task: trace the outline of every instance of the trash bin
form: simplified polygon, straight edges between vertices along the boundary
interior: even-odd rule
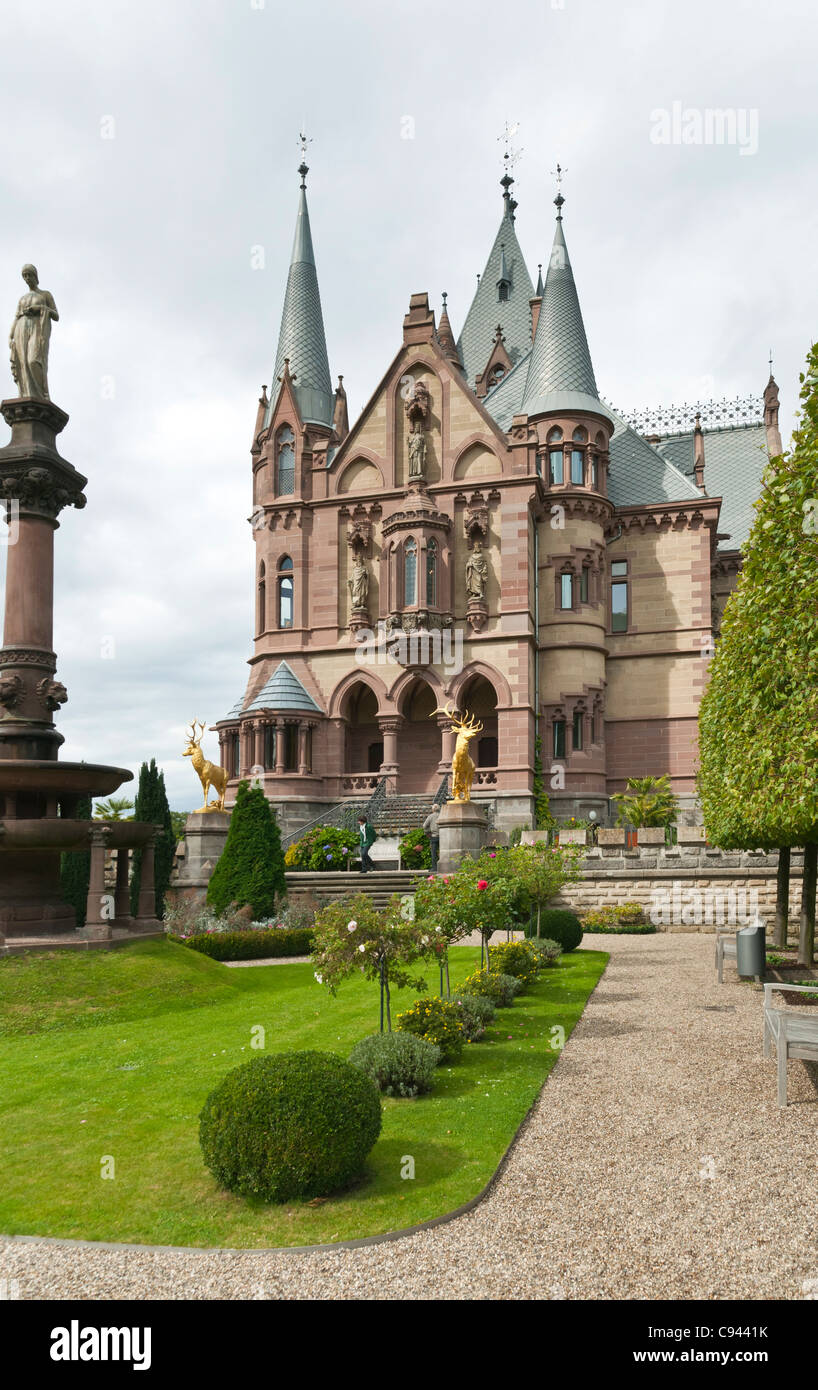
[[[763,978],[766,967],[766,951],[765,928],[763,924],[759,923],[736,931],[736,959],[738,976]]]

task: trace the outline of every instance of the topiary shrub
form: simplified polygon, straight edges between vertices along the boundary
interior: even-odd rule
[[[283,901],[286,891],[280,834],[275,813],[260,787],[252,788],[244,781],[239,784],[224,848],[208,884],[206,899],[208,905],[221,913],[233,903],[238,907],[249,906],[257,918],[273,914],[277,901]]]
[[[412,1033],[439,1048],[441,1061],[455,1061],[462,1052],[465,1040],[462,1026],[463,1018],[462,1012],[455,1003],[435,996],[417,999],[412,1007],[397,1016],[396,1026],[399,1031]]]
[[[467,1040],[473,1042],[477,1041],[485,1034],[486,1028],[493,1020],[496,1012],[494,1004],[488,996],[475,995],[464,993],[452,996],[452,1002],[456,1003],[462,1012],[462,1029]]]
[[[469,975],[462,984],[465,993],[489,998],[497,1008],[510,1007],[515,997],[522,990],[522,982],[515,977],[501,974],[486,970],[480,970]]]
[[[332,1053],[303,1051],[256,1058],[228,1072],[206,1100],[200,1115],[199,1139],[205,1163],[221,1186],[240,1195],[277,1203],[326,1195],[356,1179],[381,1130],[381,1107],[377,1087],[360,1070]]]
[[[541,935],[557,942],[561,947],[563,953],[567,953],[576,949],[582,940],[583,928],[577,915],[568,909],[543,909],[540,919],[540,929]]]
[[[581,921],[585,931],[596,933],[640,934],[656,932],[655,924],[645,920],[643,906],[637,902],[605,906],[585,914]]]
[[[518,979],[524,988],[536,982],[540,967],[535,953],[528,942],[512,942],[494,944],[489,951],[489,965],[492,973],[511,975]]]
[[[380,1091],[389,1096],[411,1098],[429,1091],[432,1087],[435,1070],[441,1059],[440,1048],[424,1039],[409,1032],[374,1034],[357,1043],[349,1057],[349,1062],[374,1081]]]
[[[547,938],[532,938],[528,943],[534,951],[537,958],[538,968],[540,970],[556,966],[562,953],[562,948],[558,943]]]

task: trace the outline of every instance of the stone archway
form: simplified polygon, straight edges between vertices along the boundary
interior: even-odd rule
[[[402,688],[399,701],[399,710],[402,718],[397,737],[397,759],[400,777],[400,791],[404,794],[421,795],[435,793],[440,783],[441,732],[438,720],[432,716],[439,703],[437,693],[427,681],[418,676]]]
[[[470,676],[461,686],[457,702],[458,708],[481,721],[483,728],[472,742],[470,751],[476,767],[475,786],[479,786],[484,781],[490,782],[497,779],[488,776],[482,778],[481,773],[495,772],[500,762],[498,717],[497,712],[497,694],[494,687],[487,677],[478,672]]]
[[[378,697],[368,682],[360,681],[351,685],[345,695],[343,713],[346,723],[344,759],[344,775],[363,776],[379,770],[383,754],[383,738],[378,721]]]

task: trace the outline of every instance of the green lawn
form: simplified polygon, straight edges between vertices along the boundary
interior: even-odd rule
[[[198,1114],[205,1097],[227,1070],[257,1054],[250,1047],[252,1027],[264,1025],[268,1051],[311,1048],[348,1055],[357,1039],[377,1029],[377,987],[351,979],[333,1000],[314,980],[310,964],[230,969],[181,946],[158,940],[108,952],[8,957],[0,962],[0,1131],[2,1135],[1,1232],[174,1245],[252,1247],[325,1242],[399,1229],[447,1212],[477,1194],[490,1177],[559,1054],[550,1047],[553,1025],[571,1032],[604,968],[607,953],[581,950],[568,956],[498,1018],[483,1041],[467,1045],[461,1062],[440,1068],[432,1095],[414,1100],[385,1100],[383,1129],[362,1184],[318,1205],[255,1205],[220,1190],[203,1164],[198,1144]],[[474,968],[480,951],[465,947],[452,950],[452,984]],[[393,995],[393,1013],[409,1005],[413,995],[406,990]],[[115,1179],[101,1178],[101,1163],[108,1155],[115,1160]],[[400,1178],[405,1155],[415,1158],[415,1179]]]

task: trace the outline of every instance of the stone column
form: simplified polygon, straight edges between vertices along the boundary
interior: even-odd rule
[[[310,771],[310,766],[308,752],[309,731],[313,726],[312,722],[307,720],[303,720],[299,722],[298,731],[298,769],[299,775],[308,775]]]
[[[440,837],[439,870],[444,873],[455,872],[465,854],[476,858],[486,843],[488,822],[486,812],[473,802],[447,802],[441,810],[438,824]]]
[[[156,926],[156,906],[155,881],[154,850],[156,830],[142,849],[140,884],[136,922],[137,926],[144,928]]]
[[[89,832],[90,840],[90,871],[86,910],[86,920],[82,935],[92,940],[106,940],[112,937],[111,920],[105,887],[105,857],[111,830],[107,825],[92,825]]]
[[[130,856],[129,849],[125,847],[118,847],[116,853],[115,914],[114,920],[116,925],[120,927],[132,925],[132,918],[130,908],[129,878]]]
[[[452,762],[454,754],[456,736],[450,717],[444,714],[439,714],[436,718],[437,725],[441,732],[441,757],[438,767],[438,772],[441,777],[446,773],[451,774]]]
[[[240,765],[238,771],[239,777],[245,777],[249,771],[253,758],[253,727],[249,721],[244,721],[240,726]]]
[[[389,777],[393,790],[397,790],[399,774],[398,751],[397,743],[398,735],[404,724],[403,717],[387,716],[378,719],[378,726],[383,739],[383,758],[380,770],[382,775]]]
[[[275,720],[276,733],[275,748],[275,772],[277,776],[284,775],[285,733],[285,724],[283,720]]]
[[[265,727],[263,721],[259,721],[255,724],[254,733],[254,744],[255,748],[254,757],[254,765],[264,767],[264,735]]]

